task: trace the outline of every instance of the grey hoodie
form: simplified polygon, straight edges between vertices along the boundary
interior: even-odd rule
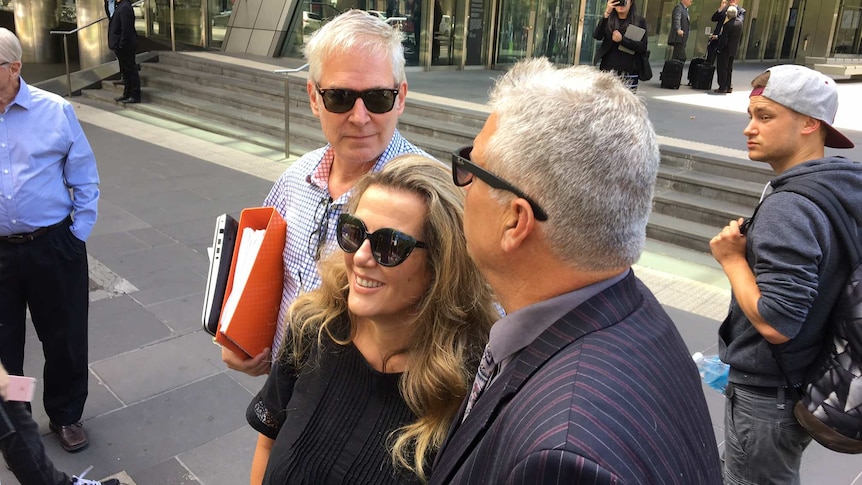
[[[803,196],[788,192],[774,192],[764,199],[746,234],[746,258],[755,275],[761,294],[758,309],[763,318],[779,332],[792,339],[781,348],[788,371],[795,383],[803,380],[807,368],[817,356],[823,344],[829,314],[849,273],[849,261],[826,216],[815,204]],[[731,366],[730,382],[757,386],[781,386],[787,383],[776,364],[768,344],[746,318],[734,296],[731,301],[730,312],[719,331],[720,358]],[[792,178],[804,176],[831,189],[858,224],[862,228],[862,165],[839,156],[805,162],[790,169],[770,181],[774,190]]]

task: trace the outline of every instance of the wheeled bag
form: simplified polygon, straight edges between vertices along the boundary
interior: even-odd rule
[[[661,84],[660,84],[662,88],[673,89],[680,89],[684,66],[684,62],[672,59],[665,62],[660,76]]]
[[[694,78],[692,81],[692,85],[694,89],[705,90],[710,90],[712,87],[712,83],[715,72],[715,66],[711,64],[703,63],[696,70],[694,74]]]
[[[689,66],[687,74],[688,85],[693,85],[696,71],[698,70],[700,66],[706,63],[706,58],[702,57],[698,57],[691,60]]]

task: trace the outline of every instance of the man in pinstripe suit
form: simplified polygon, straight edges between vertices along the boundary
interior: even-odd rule
[[[432,468],[431,484],[587,484],[638,483],[717,484],[722,481],[715,439],[697,371],[676,328],[649,290],[633,275],[631,267],[642,251],[659,161],[658,145],[643,103],[613,75],[585,65],[556,70],[545,58],[521,62],[499,80],[491,95],[492,112],[471,150],[465,147],[452,156],[455,184],[467,186],[464,225],[469,251],[508,314],[492,327],[487,354],[471,395],[450,430]]]

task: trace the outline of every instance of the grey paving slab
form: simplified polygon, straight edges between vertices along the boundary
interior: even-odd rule
[[[197,480],[195,476],[174,457],[167,460],[136,474],[134,478],[136,485],[201,485],[201,482]]]
[[[108,197],[100,196],[99,207],[99,212],[97,222],[93,229],[92,235],[108,234],[150,227],[150,224],[133,215],[125,209],[114,203]]]
[[[100,477],[110,475],[124,470],[134,478],[186,450],[193,449],[246,425],[241,413],[227,412],[234,409],[243,409],[250,399],[250,394],[221,373],[207,379],[193,383],[89,421],[87,425],[92,444],[81,453],[71,454],[63,452],[53,439],[45,440],[49,455],[61,469],[72,470],[82,469],[81,464],[91,464],[96,465],[90,475]]]
[[[143,307],[129,295],[122,295],[114,298],[110,298],[91,303],[90,311],[89,350],[91,361],[100,361],[111,357],[138,349],[169,338],[172,334],[171,329],[155,315]]]
[[[187,265],[168,268],[160,272],[141,276],[135,279],[135,284],[141,289],[134,293],[134,298],[142,304],[147,305],[171,300],[181,296],[190,295],[201,291],[207,282],[199,269],[207,263],[201,254],[192,266]]]
[[[225,371],[225,367],[220,360],[217,350],[201,329],[198,333],[183,335],[94,363],[91,368],[125,404],[134,403]]]
[[[172,331],[179,334],[194,332],[202,328],[202,310],[204,297],[202,292],[200,292],[173,299],[152,304],[145,306],[146,310],[154,315],[162,321]]]
[[[145,249],[152,247],[128,231],[119,231],[103,233],[96,233],[95,230],[87,242],[88,252],[92,257],[103,258],[107,256],[115,256]]]
[[[136,251],[113,255],[94,255],[104,264],[121,276],[127,279],[139,288],[143,288],[136,280],[148,277],[167,269],[179,266],[185,266],[194,261],[199,260],[201,255],[189,247],[179,243],[174,242],[163,246],[150,247]]]
[[[246,425],[234,431],[198,447],[179,455],[178,460],[190,470],[202,485],[239,484],[248,483],[251,463],[257,439],[258,433],[249,426]]]

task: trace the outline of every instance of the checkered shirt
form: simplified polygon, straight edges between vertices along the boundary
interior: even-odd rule
[[[283,289],[278,318],[278,326],[272,348],[273,359],[277,358],[286,326],[285,317],[289,308],[300,292],[315,290],[321,283],[316,264],[336,247],[335,231],[338,218],[346,207],[349,191],[333,201],[328,190],[328,176],[335,156],[329,144],[303,156],[282,174],[264,201],[263,205],[275,207],[287,223],[287,234],[283,258],[285,271]],[[371,170],[376,172],[382,169],[387,162],[399,155],[407,153],[429,155],[406,140],[396,129],[392,139]],[[319,237],[321,229],[325,229],[325,237]],[[316,261],[316,253],[320,256]]]

